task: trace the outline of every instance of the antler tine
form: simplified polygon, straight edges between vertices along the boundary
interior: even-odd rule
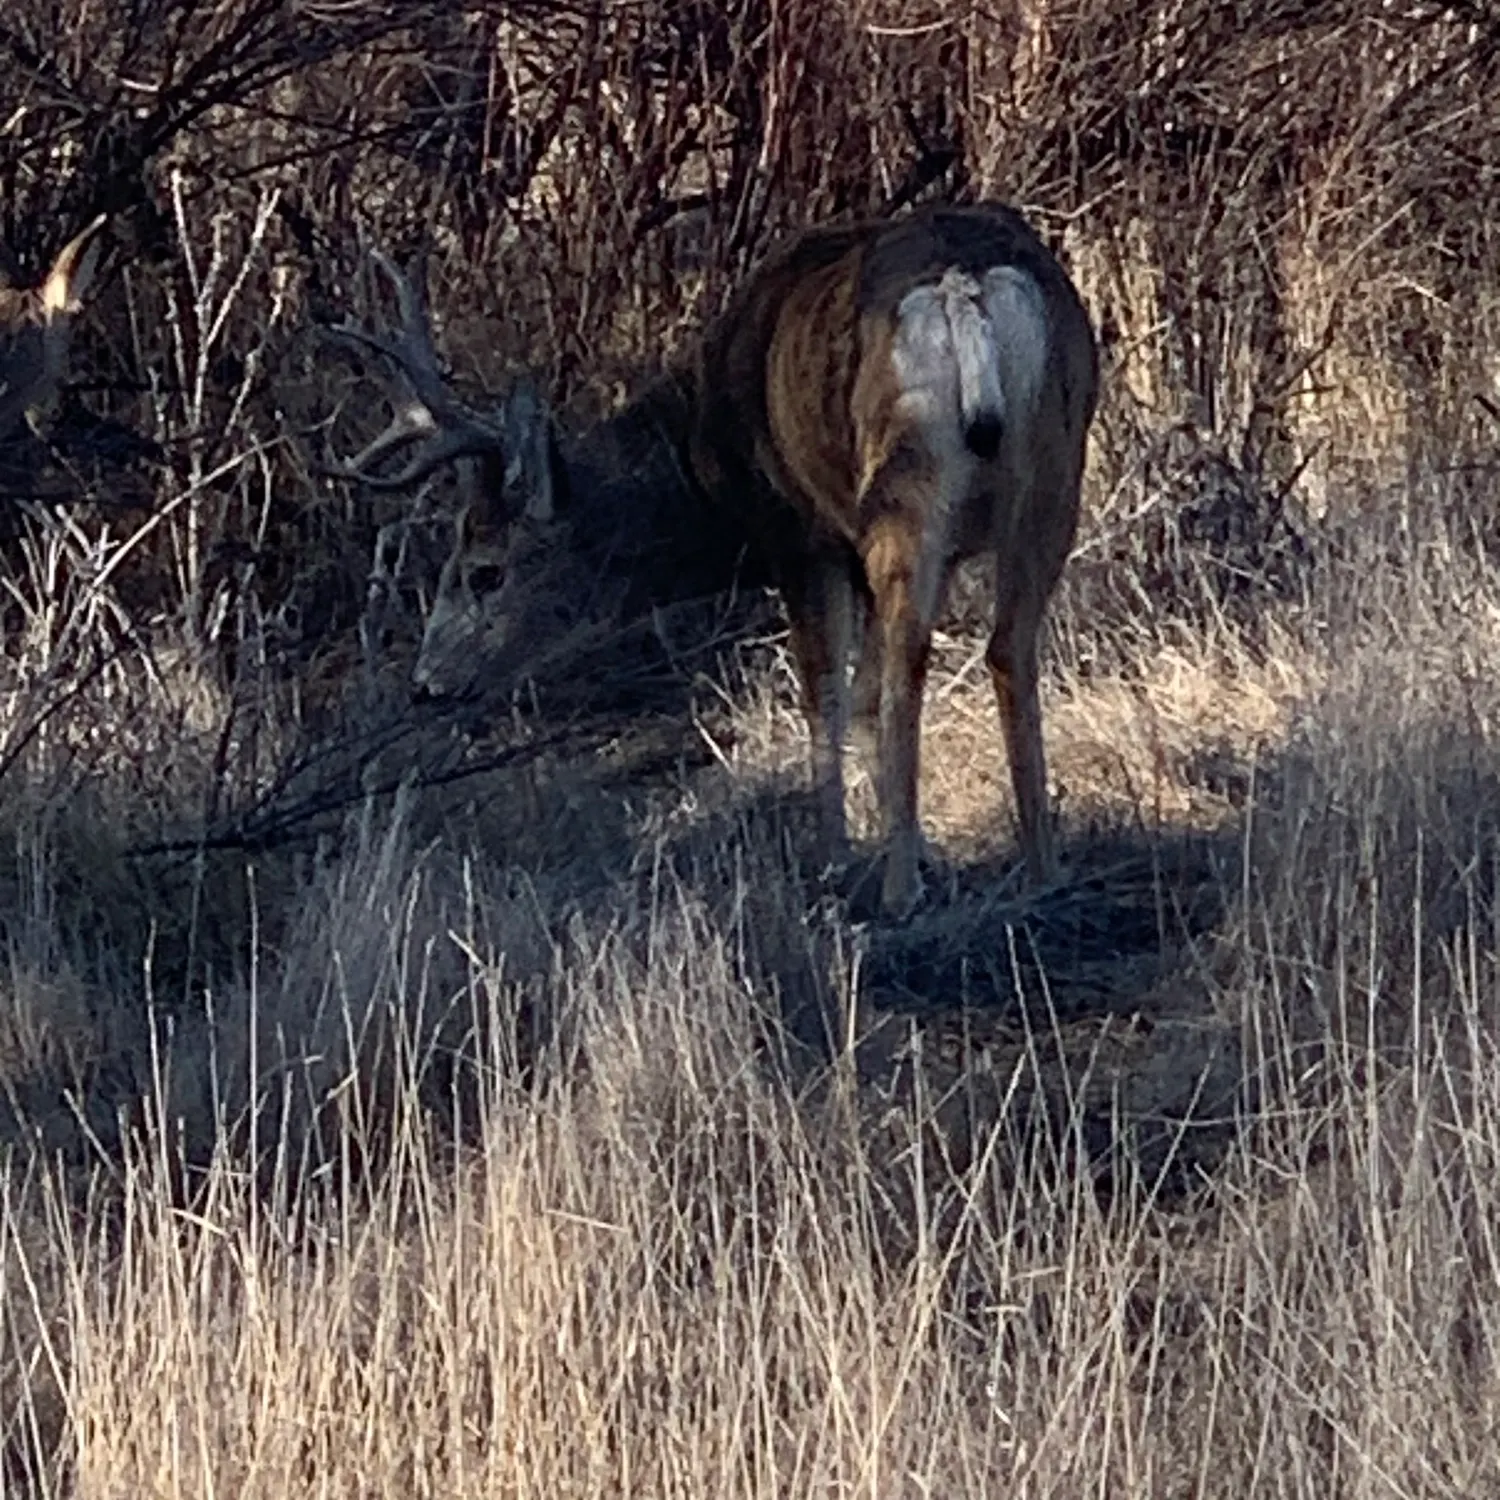
[[[393,337],[346,321],[329,330],[337,339],[373,351],[384,360],[404,388],[390,394],[393,416],[385,430],[334,472],[379,491],[409,489],[451,460],[498,450],[503,444],[498,429],[454,394],[443,373],[433,338],[424,295],[416,283],[382,249],[370,248],[369,259],[390,285],[397,303],[399,328]],[[404,447],[425,442],[427,446],[399,473],[384,477],[370,473],[370,465]]]
[[[377,477],[367,472],[371,464],[406,445],[437,434],[438,430],[430,412],[419,402],[397,403],[392,420],[382,432],[342,465],[342,471],[375,488],[401,488],[399,481],[405,478],[404,472],[395,479]]]
[[[453,398],[443,379],[435,347],[424,293],[387,253],[376,246],[369,251],[371,262],[384,274],[396,297],[400,323],[400,338],[393,343],[386,342],[386,353],[400,365],[418,396],[434,413],[448,406],[462,407]]]
[[[49,317],[77,312],[93,275],[101,251],[97,235],[107,216],[101,213],[65,246],[58,256],[41,290],[42,307]]]

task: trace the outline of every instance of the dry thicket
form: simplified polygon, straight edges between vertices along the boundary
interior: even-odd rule
[[[0,1494],[1109,1495],[1477,1496],[1497,1485],[1496,975],[1500,598],[1492,565],[1499,428],[1500,15],[1479,0],[1004,0],[985,8],[888,0],[7,0],[0,33],[0,272],[26,285],[100,212],[108,244],[57,400],[0,457]],[[1034,901],[1016,890],[996,724],[962,596],[941,642],[928,705],[922,818],[936,833],[932,903],[906,926],[865,923],[807,859],[796,722],[773,609],[739,598],[648,621],[579,618],[537,652],[535,690],[484,711],[415,712],[402,684],[439,537],[432,522],[328,478],[329,455],[377,426],[361,376],[318,330],[370,305],[366,246],[424,263],[447,358],[475,393],[531,370],[569,418],[587,421],[639,389],[787,227],[979,194],[1019,203],[1070,264],[1107,347],[1084,529],[1053,616],[1047,720],[1068,880]]]
[[[1497,256],[1485,203],[1495,186],[1495,19],[1485,6],[1368,3],[1119,6],[1103,0],[966,9],[849,2],[425,5],[419,22],[383,3],[321,7],[266,0],[79,4],[12,8],[4,25],[3,241],[32,272],[94,212],[112,213],[116,255],[60,438],[86,474],[42,489],[107,505],[107,518],[84,526],[96,551],[170,507],[110,582],[131,604],[218,633],[230,602],[297,618],[285,646],[304,665],[358,611],[371,515],[314,480],[300,436],[329,415],[329,362],[306,331],[348,297],[362,242],[425,255],[459,368],[493,385],[524,364],[575,411],[608,407],[684,337],[779,231],[817,218],[891,209],[926,194],[999,195],[1021,204],[1068,254],[1114,353],[1094,488],[1102,544],[1169,601],[1201,550],[1232,553],[1218,596],[1245,570],[1279,572],[1302,518],[1404,477],[1409,455],[1463,457],[1494,428],[1471,394],[1493,367],[1487,297]],[[142,476],[142,442],[160,461]]]

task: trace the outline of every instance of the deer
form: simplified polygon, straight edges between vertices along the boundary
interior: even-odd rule
[[[0,277],[0,444],[16,433],[23,421],[34,430],[53,399],[66,368],[72,325],[95,274],[100,245],[97,232],[106,220],[101,214],[62,248],[42,282],[34,288],[18,288]]]
[[[746,277],[694,348],[614,419],[566,440],[528,378],[497,409],[481,410],[461,399],[443,373],[421,291],[384,255],[375,258],[400,307],[396,335],[343,324],[341,337],[376,354],[394,381],[391,424],[339,472],[378,489],[409,489],[446,463],[470,459],[476,479],[454,518],[454,535],[411,676],[419,693],[443,696],[471,691],[484,679],[486,652],[512,625],[521,537],[569,518],[571,546],[636,526],[623,566],[643,556],[642,537],[660,552],[643,592],[725,588],[746,577],[769,580],[780,594],[809,737],[813,791],[826,851],[838,861],[847,849],[843,755],[852,720],[873,721],[882,845],[881,906],[890,917],[908,916],[922,895],[918,790],[920,719],[933,633],[956,567],[985,554],[994,560],[994,616],[985,655],[999,709],[1027,881],[1041,888],[1057,879],[1039,695],[1039,645],[1044,616],[1076,534],[1088,433],[1098,400],[1099,351],[1086,307],[1062,265],[1018,211],[996,202],[927,206],[898,218],[810,228],[775,250]],[[603,481],[628,436],[644,446],[659,476],[655,482]],[[385,473],[386,458],[410,451],[405,469]]]

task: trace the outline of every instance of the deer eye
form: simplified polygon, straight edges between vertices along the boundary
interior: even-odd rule
[[[468,584],[471,591],[476,594],[487,594],[495,591],[501,586],[504,576],[503,570],[497,563],[478,564],[468,573]]]

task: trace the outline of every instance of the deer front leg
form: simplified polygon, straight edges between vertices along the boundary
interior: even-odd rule
[[[798,675],[804,713],[809,727],[811,772],[825,857],[838,864],[847,853],[843,751],[849,721],[848,668],[854,633],[854,598],[849,559],[837,554],[820,552],[809,558],[798,577],[787,581],[783,589],[789,620],[790,645]]]

